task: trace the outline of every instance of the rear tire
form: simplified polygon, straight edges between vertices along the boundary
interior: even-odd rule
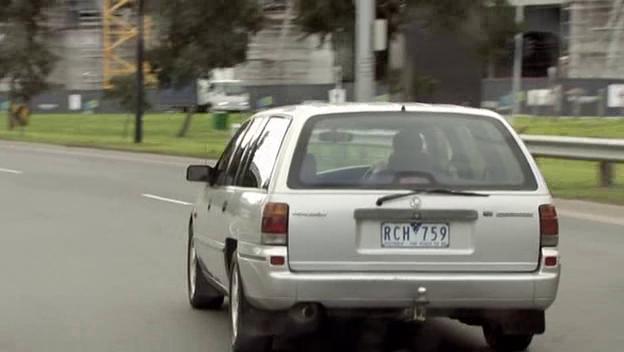
[[[218,310],[222,307],[224,300],[224,295],[219,293],[217,289],[211,286],[209,282],[204,275],[198,260],[195,249],[192,230],[192,226],[189,226],[189,234],[187,250],[187,287],[189,302],[192,307],[196,309]]]
[[[231,349],[232,352],[271,352],[273,340],[271,336],[267,336],[255,335],[251,333],[248,325],[250,321],[251,308],[245,297],[242,280],[241,279],[235,252],[233,252],[230,269],[229,306],[230,320],[232,332]]]
[[[487,343],[494,351],[501,352],[512,352],[525,351],[529,346],[532,341],[534,334],[523,334],[515,335],[505,334],[496,326],[487,325],[483,327],[483,333]]]

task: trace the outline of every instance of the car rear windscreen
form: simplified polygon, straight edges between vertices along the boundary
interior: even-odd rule
[[[538,187],[535,178],[524,155],[513,137],[501,122],[489,117],[473,115],[432,113],[388,112],[382,113],[354,113],[315,116],[307,121],[300,136],[288,180],[289,187],[295,189],[416,189],[438,187],[460,190],[464,189],[481,190],[534,190]]]

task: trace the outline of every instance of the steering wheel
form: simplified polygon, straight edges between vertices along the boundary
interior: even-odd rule
[[[383,170],[379,170],[376,166],[373,165],[367,170],[365,172],[362,176],[361,179],[363,180],[367,180],[372,177],[375,173],[380,172]]]

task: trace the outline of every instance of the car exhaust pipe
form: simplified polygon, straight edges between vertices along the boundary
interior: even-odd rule
[[[319,304],[311,303],[302,303],[297,305],[290,309],[289,314],[290,317],[293,322],[300,325],[310,325],[314,324],[320,320],[322,310]]]

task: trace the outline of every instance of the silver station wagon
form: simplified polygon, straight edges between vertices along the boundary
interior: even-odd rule
[[[383,104],[304,105],[287,107],[261,112],[246,121],[233,137],[216,166],[194,165],[187,169],[187,180],[205,183],[190,216],[188,250],[188,296],[194,308],[219,309],[228,295],[233,351],[268,351],[274,337],[317,328],[326,318],[345,313],[394,323],[422,321],[430,317],[447,317],[482,327],[487,343],[496,351],[515,351],[527,349],[534,335],[545,332],[545,310],[555,301],[559,280],[558,221],[552,198],[536,164],[519,137],[500,115],[485,110],[443,105]]]

